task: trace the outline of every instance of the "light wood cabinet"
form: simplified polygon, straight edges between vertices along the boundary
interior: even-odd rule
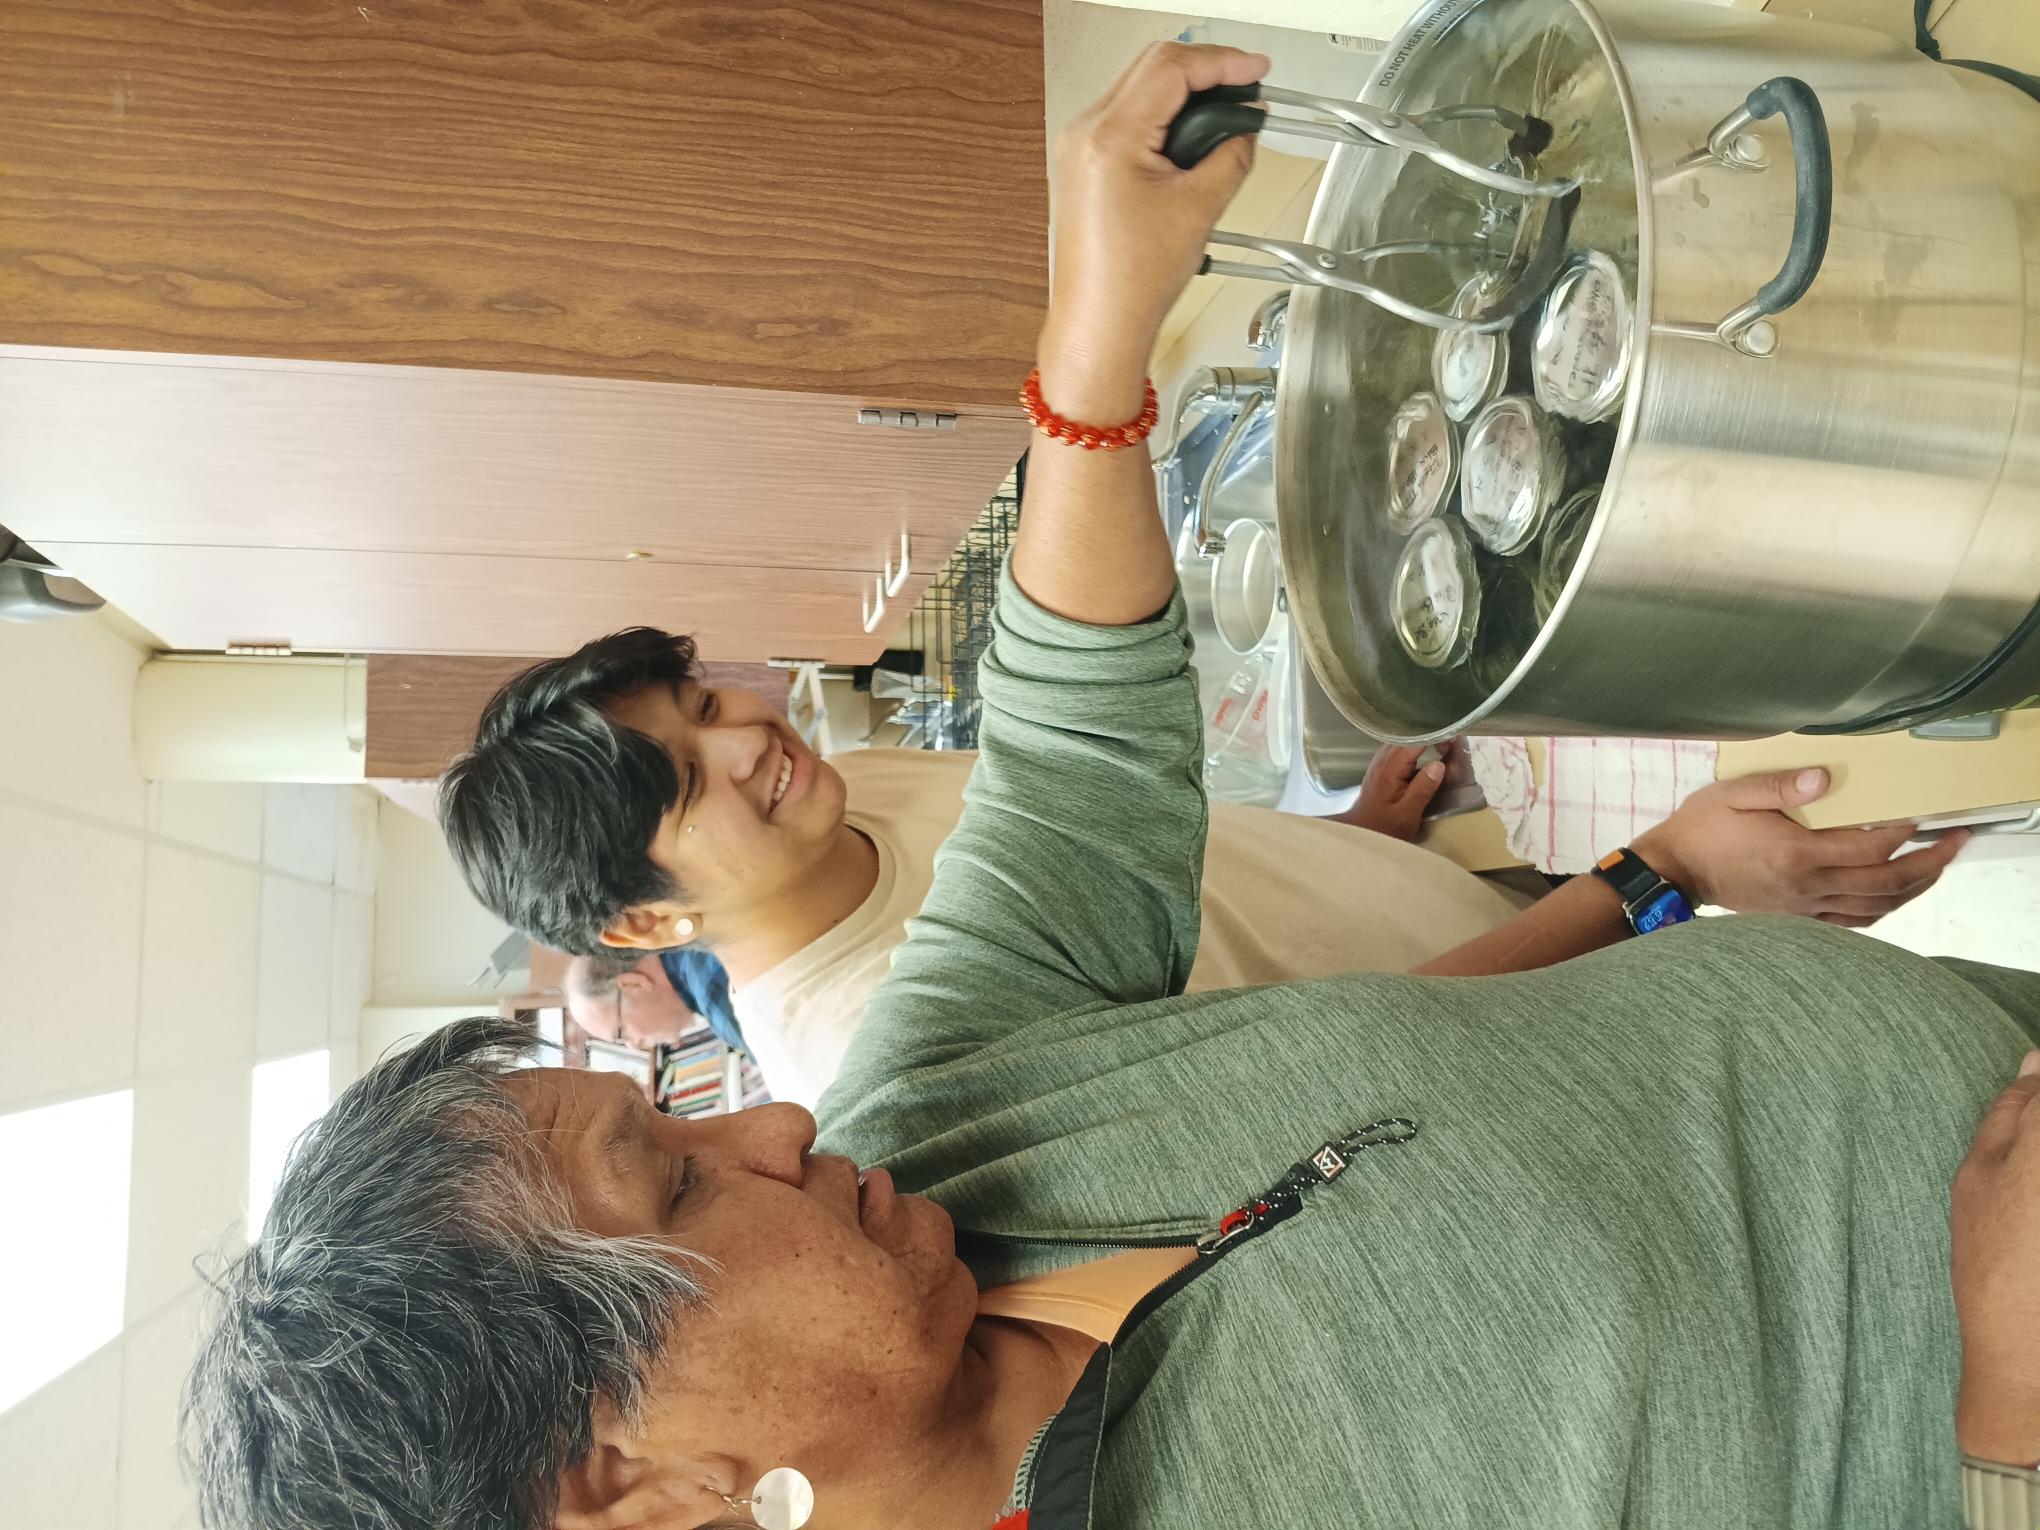
[[[0,8],[0,130],[9,170],[0,209],[0,517],[177,648],[282,640],[299,649],[525,654],[566,646],[633,619],[697,631],[705,651],[731,658],[871,659],[1026,445],[1012,390],[1028,364],[1047,283],[1039,6],[1022,0],[822,0],[798,10],[690,0],[497,0],[167,8],[148,0],[22,0]],[[905,535],[913,573],[869,634],[869,594]],[[951,417],[949,429],[859,424],[872,407]]]
[[[844,611],[855,612],[871,580],[859,571],[657,562],[622,564],[465,554],[43,542],[39,547],[66,569],[95,568],[110,588],[136,590],[162,638],[180,648],[284,645],[358,652],[531,655],[561,653],[606,632],[641,623],[692,634],[705,658],[748,661],[766,653],[810,656],[834,663],[864,663],[884,642],[861,633],[853,617],[846,637]],[[929,576],[911,578],[899,598],[901,611],[917,599]],[[477,591],[484,592],[497,619],[477,617]],[[321,634],[316,645],[294,640],[306,631]]]

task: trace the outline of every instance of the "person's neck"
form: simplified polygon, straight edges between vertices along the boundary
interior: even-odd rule
[[[776,901],[758,918],[732,920],[733,926],[716,931],[715,950],[736,988],[751,982],[828,933],[855,913],[876,889],[880,869],[877,849],[865,835],[845,823],[839,825],[824,855],[794,889]]]
[[[886,1523],[902,1530],[991,1530],[1010,1495],[1023,1453],[1047,1420],[1062,1408],[1098,1346],[1089,1336],[1051,1325],[982,1316],[974,1323],[955,1380],[912,1448],[910,1460],[876,1461],[869,1481],[832,1496],[826,1519],[819,1498],[812,1530]]]

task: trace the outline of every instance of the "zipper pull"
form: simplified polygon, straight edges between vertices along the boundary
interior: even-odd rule
[[[1301,1208],[1301,1198],[1292,1191],[1279,1189],[1225,1214],[1216,1225],[1197,1239],[1196,1247],[1199,1257],[1216,1254],[1256,1230],[1280,1222]]]

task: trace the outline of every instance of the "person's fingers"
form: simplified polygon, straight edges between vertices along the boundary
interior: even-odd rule
[[[1379,770],[1379,779],[1398,788],[1406,787],[1417,774],[1417,765],[1424,751],[1421,746],[1388,745],[1379,750],[1370,768],[1370,774]]]
[[[1879,897],[1840,895],[1823,897],[1818,901],[1817,908],[1820,914],[1836,914],[1862,919],[1866,924],[1874,923],[1904,906],[1914,894]]]
[[[1974,1139],[1971,1157],[2001,1157],[2009,1152],[2017,1139],[2029,1109],[2040,1096],[2040,1053],[2029,1053],[2021,1066],[2019,1076],[1990,1106]]]
[[[1869,828],[1843,827],[1810,832],[1806,845],[1822,864],[1833,866],[1874,866],[1888,862],[1917,832],[1917,825],[1897,824]]]
[[[1793,771],[1772,772],[1731,779],[1717,784],[1721,802],[1740,811],[1785,811],[1817,800],[1828,791],[1829,777],[1825,770],[1816,767]]]
[[[1962,846],[1944,841],[1875,865],[1831,867],[1818,874],[1821,892],[1828,897],[1843,896],[1910,899],[1937,883]]]
[[[1417,772],[1404,788],[1398,803],[1398,807],[1408,810],[1418,820],[1442,787],[1447,771],[1442,762],[1434,761]]]
[[[1242,85],[1257,82],[1268,70],[1270,60],[1264,55],[1230,47],[1164,42],[1147,47],[1101,102],[1099,124],[1104,131],[1160,142],[1158,135],[1183,107],[1190,93],[1220,85]]]

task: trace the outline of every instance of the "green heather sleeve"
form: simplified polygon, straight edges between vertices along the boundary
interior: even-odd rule
[[[1038,1019],[1104,1001],[1137,1002],[1181,992],[1195,956],[1207,808],[1201,784],[1201,714],[1181,595],[1157,620],[1126,627],[1095,627],[1050,615],[1021,592],[1007,571],[1003,577],[992,642],[979,668],[984,707],[980,751],[958,826],[939,853],[931,891],[845,1062],[844,1085],[855,1093],[910,1068],[952,1060]]]

